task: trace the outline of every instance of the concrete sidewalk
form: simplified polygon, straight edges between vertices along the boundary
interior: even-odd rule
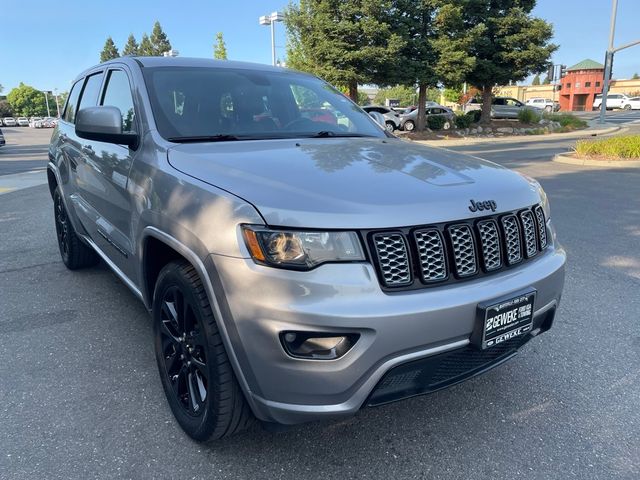
[[[552,133],[540,135],[511,135],[487,137],[454,137],[445,139],[433,140],[408,140],[413,142],[431,146],[438,146],[443,147],[463,145],[470,145],[490,143],[496,144],[497,143],[504,144],[526,142],[544,142],[549,140],[562,139],[575,139],[607,135],[626,130],[616,124],[606,123],[603,126],[595,121],[591,121],[588,128],[572,132],[558,133]]]
[[[46,169],[41,169],[20,173],[0,176],[0,195],[14,191],[47,183]]]

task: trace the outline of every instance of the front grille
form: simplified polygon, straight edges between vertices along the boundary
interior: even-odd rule
[[[540,204],[530,208],[475,220],[471,219],[454,223],[402,228],[386,232],[367,231],[362,233],[369,239],[368,246],[372,254],[382,286],[391,290],[423,288],[427,286],[463,280],[497,272],[531,258],[547,247],[548,242],[545,217]]]

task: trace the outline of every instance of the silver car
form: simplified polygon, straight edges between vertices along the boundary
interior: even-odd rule
[[[59,249],[64,264],[72,271],[103,260],[151,312],[157,363],[166,398],[179,425],[194,439],[203,441],[231,435],[257,419],[266,424],[293,424],[354,414],[360,409],[435,391],[483,372],[514,356],[526,343],[552,326],[563,288],[565,253],[556,238],[546,195],[535,180],[481,159],[406,142],[390,135],[344,95],[316,77],[280,68],[208,59],[124,57],[88,69],[76,79],[51,140],[47,172]],[[311,117],[302,115],[320,105],[323,111]]]
[[[454,125],[455,117],[455,113],[450,109],[441,105],[435,104],[426,107],[425,112],[426,118],[434,116],[443,117],[444,119],[443,129],[448,130]],[[400,122],[400,129],[407,131],[413,131],[417,125],[418,117],[418,108],[408,113],[401,115]]]
[[[400,114],[394,110],[388,107],[380,106],[364,106],[362,109],[368,113],[375,112],[380,113],[384,117],[385,123],[385,127],[388,131],[392,132],[400,127]]]
[[[518,119],[519,113],[523,110],[527,109],[537,113],[541,112],[538,108],[526,105],[518,100],[510,97],[494,97],[492,101],[491,117],[497,119]],[[482,102],[476,98],[472,98],[465,104],[463,109],[465,113],[476,110],[482,110]]]

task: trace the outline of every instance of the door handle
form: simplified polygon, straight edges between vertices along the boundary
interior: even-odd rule
[[[92,155],[94,154],[94,151],[91,145],[83,145],[81,149],[85,154]]]

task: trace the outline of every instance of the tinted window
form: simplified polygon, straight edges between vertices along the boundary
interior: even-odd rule
[[[75,119],[75,114],[77,109],[78,101],[83,81],[79,81],[74,84],[68,97],[65,109],[63,113],[63,119],[68,122],[74,123]]]
[[[494,98],[493,103],[493,105],[505,105],[505,99],[501,98]]]
[[[164,138],[187,141],[183,137],[208,137],[218,135],[231,135],[240,139],[257,138],[289,138],[313,136],[320,132],[324,135],[368,136],[385,137],[384,133],[367,113],[363,111],[328,84],[314,77],[287,72],[205,67],[157,67],[143,70],[158,131]]]
[[[131,132],[135,131],[135,111],[130,87],[127,75],[123,70],[111,70],[108,75],[106,86],[101,105],[118,107],[122,115],[122,124],[123,132]]]
[[[97,101],[100,88],[102,80],[102,73],[97,73],[99,74],[94,74],[88,77],[85,83],[80,100],[78,110],[89,107],[97,105]]]

